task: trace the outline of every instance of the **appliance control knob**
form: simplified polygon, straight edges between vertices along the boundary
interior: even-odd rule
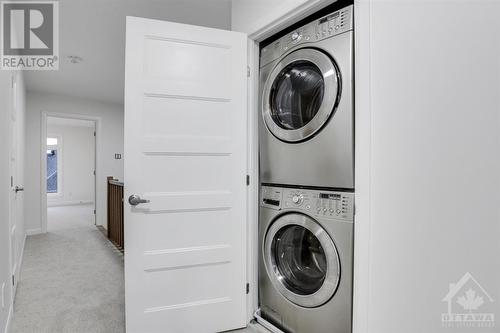
[[[303,201],[303,195],[295,194],[292,197],[292,202],[295,204],[300,205]]]
[[[294,32],[291,36],[291,39],[294,41],[298,40],[300,36],[298,32]]]

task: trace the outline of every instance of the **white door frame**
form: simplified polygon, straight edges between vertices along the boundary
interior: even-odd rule
[[[249,177],[249,184],[247,192],[247,281],[249,285],[247,299],[247,318],[249,322],[254,318],[254,314],[258,307],[258,230],[259,208],[259,188],[260,184],[259,173],[259,153],[258,130],[258,117],[255,115],[258,110],[258,92],[259,46],[257,42],[249,39],[247,48],[250,73],[248,84],[247,103],[247,126],[248,136],[247,151],[248,155],[247,160],[247,174]]]
[[[59,112],[43,111],[41,112],[40,159],[41,166],[40,179],[40,193],[41,215],[41,233],[47,233],[47,204],[46,181],[47,164],[46,157],[46,153],[47,147],[46,143],[47,133],[47,118],[51,117],[81,120],[94,121],[95,125],[95,140],[94,155],[95,153],[94,164],[95,173],[94,182],[94,208],[96,211],[94,218],[95,225],[100,220],[99,217],[104,216],[106,212],[100,212],[97,208],[97,199],[102,200],[103,198],[98,197],[97,187],[100,171],[98,168],[99,162],[102,157],[98,148],[101,135],[102,125],[102,120],[100,117],[90,116],[82,114],[63,113]]]
[[[369,172],[371,163],[371,154],[370,91],[369,82],[370,74],[369,21],[370,1],[364,0],[354,0],[355,32],[355,79],[357,83],[355,87],[355,143],[355,190],[356,211],[355,220],[355,231],[356,241],[354,245],[354,281],[353,304],[353,333],[367,332],[370,279],[370,182]],[[259,43],[278,32],[334,2],[334,0],[309,0],[293,10],[286,13],[255,32],[249,34],[248,61],[250,68],[250,74],[248,90],[249,138],[249,175],[258,181],[250,182],[248,193],[248,266],[250,289],[248,300],[248,310],[249,320],[253,318],[253,313],[258,307],[258,289],[251,286],[257,286],[258,282],[257,274],[258,252],[258,229],[259,193],[258,150],[258,118],[260,114],[258,101],[259,61]]]

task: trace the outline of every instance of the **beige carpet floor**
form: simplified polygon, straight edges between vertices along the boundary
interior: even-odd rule
[[[59,333],[124,332],[124,302],[123,257],[93,224],[93,206],[67,206],[65,207],[49,207],[48,212],[48,233],[27,237],[21,274],[14,306],[14,314],[11,333]]]

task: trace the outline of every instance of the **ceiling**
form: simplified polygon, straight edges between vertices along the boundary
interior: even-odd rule
[[[135,16],[226,29],[230,29],[231,15],[231,7],[230,0],[59,0],[60,36],[60,62],[58,71],[26,71],[26,82],[28,91],[44,92],[86,98],[107,102],[123,104],[125,53],[125,16]],[[67,56],[74,55],[84,58],[80,64],[71,64]]]

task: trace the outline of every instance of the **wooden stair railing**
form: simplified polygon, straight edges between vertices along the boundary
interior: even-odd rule
[[[107,177],[107,211],[108,227],[107,234],[108,238],[119,250],[124,251],[124,208],[123,201],[124,191],[123,193],[124,184],[116,180],[111,177]]]

